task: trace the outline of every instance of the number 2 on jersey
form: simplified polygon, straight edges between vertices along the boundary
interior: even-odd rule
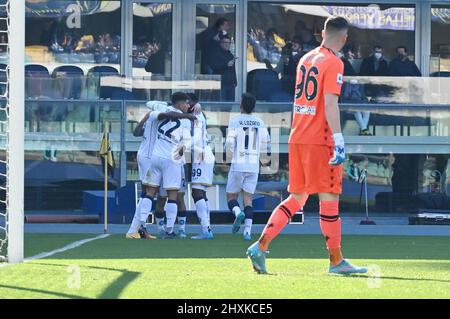
[[[167,119],[160,123],[160,124],[158,127],[158,132],[168,137],[168,138],[172,138],[171,133],[172,135],[172,132],[181,126],[181,124],[180,120],[176,119],[177,120],[171,120]],[[165,126],[170,123],[174,123],[175,125],[167,129],[166,128]]]
[[[318,83],[317,78],[319,71],[316,66],[311,67],[308,72],[305,65],[301,65],[300,70],[302,72],[301,77],[301,81],[296,87],[296,99],[300,98],[304,93],[307,100],[310,101],[314,100],[316,98],[318,91]],[[313,88],[311,93],[310,88],[311,84]]]

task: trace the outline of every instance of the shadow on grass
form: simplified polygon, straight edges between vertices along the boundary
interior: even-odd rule
[[[123,290],[140,275],[140,273],[131,271],[124,269],[106,268],[108,267],[90,266],[78,265],[74,264],[80,268],[91,269],[105,271],[118,272],[122,274],[117,278],[98,296],[95,298],[104,299],[117,299],[120,295]],[[62,267],[66,268],[72,265],[57,264],[55,263],[44,263],[37,261],[32,263],[34,266],[57,267]],[[68,298],[73,298],[72,296]]]
[[[29,288],[20,287],[1,284],[0,283],[0,288],[4,288],[14,290],[44,294],[49,295],[57,297],[75,299],[89,299],[84,297],[76,295],[68,294],[61,292],[57,292],[39,289]]]

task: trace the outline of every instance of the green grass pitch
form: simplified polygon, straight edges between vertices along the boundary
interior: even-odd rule
[[[283,235],[274,240],[267,261],[269,275],[258,275],[253,272],[249,260],[245,258],[245,250],[249,243],[243,241],[241,236],[219,235],[212,241],[172,240],[126,240],[120,235],[113,235],[107,238],[94,241],[77,248],[47,258],[0,268],[0,298],[237,298],[450,298],[450,237],[362,236],[343,236],[344,254],[357,265],[371,265],[371,274],[345,277],[327,274],[328,260],[322,237],[318,235]],[[95,236],[83,234],[27,234],[25,240],[27,256],[55,249],[77,240]]]

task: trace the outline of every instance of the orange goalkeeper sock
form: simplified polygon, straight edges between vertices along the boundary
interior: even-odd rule
[[[320,201],[320,226],[324,237],[326,242],[330,257],[330,263],[334,266],[340,263],[343,259],[341,248],[341,220],[339,216],[339,201]]]
[[[273,212],[259,240],[260,248],[261,250],[266,251],[270,243],[280,232],[290,220],[293,215],[297,213],[297,212],[305,203],[300,203],[291,195],[284,201],[279,205],[276,208]]]

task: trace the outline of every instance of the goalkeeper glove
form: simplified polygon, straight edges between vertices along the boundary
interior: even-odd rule
[[[333,133],[334,144],[335,142],[334,149],[334,153],[333,157],[329,162],[330,165],[336,166],[342,164],[345,160],[346,156],[345,155],[345,150],[344,139],[342,133],[335,133],[334,135]]]

